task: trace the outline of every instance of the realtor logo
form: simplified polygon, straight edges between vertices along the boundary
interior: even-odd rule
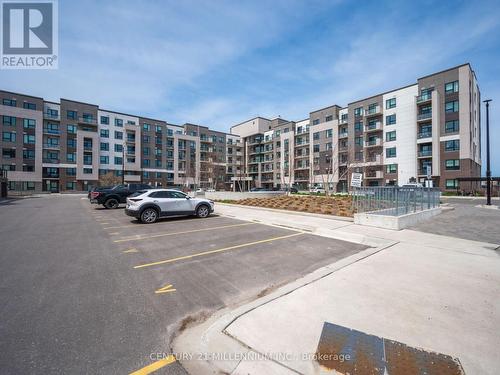
[[[1,5],[2,34],[1,39],[1,69],[57,69],[58,54],[57,11],[57,2],[49,0],[41,1],[34,1],[2,0]]]

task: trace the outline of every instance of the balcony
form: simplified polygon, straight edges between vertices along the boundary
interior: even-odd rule
[[[432,112],[427,112],[425,113],[421,113],[417,115],[417,121],[420,121],[430,119],[432,118]]]
[[[97,125],[97,119],[93,118],[85,117],[79,117],[78,120],[78,122],[84,124]]]
[[[381,138],[378,138],[370,140],[365,141],[364,147],[373,147],[382,146],[382,140]]]
[[[339,139],[343,138],[347,138],[348,136],[348,132],[340,132],[339,135]]]
[[[431,138],[432,136],[432,132],[430,131],[422,131],[424,132],[419,132],[417,135],[418,139],[427,138]]]
[[[383,172],[379,170],[375,170],[377,171],[367,171],[365,175],[365,178],[368,179],[379,179],[383,178]]]
[[[376,121],[376,122],[371,124],[365,125],[365,132],[378,131],[382,130],[382,125],[380,121]]]
[[[44,134],[55,135],[59,135],[61,134],[60,130],[56,129],[43,128],[43,132]]]
[[[420,95],[416,97],[416,100],[417,104],[420,104],[428,102],[432,100],[432,94],[430,93],[427,93]]]
[[[43,117],[44,119],[55,120],[59,121],[60,119],[60,115],[58,114],[56,115],[44,112],[43,115]]]
[[[297,146],[305,146],[309,145],[310,141],[309,143],[309,140],[304,140],[302,141],[298,141],[294,144]]]
[[[135,143],[136,139],[135,137],[127,137],[126,140],[127,143]]]
[[[44,150],[45,149],[59,150],[60,149],[60,145],[59,144],[45,143],[43,145]]]
[[[60,160],[59,159],[47,158],[43,158],[43,163],[58,164],[59,164]]]
[[[311,155],[309,153],[305,153],[303,154],[297,154],[296,153],[295,158],[307,158]]]
[[[378,106],[376,106],[372,108],[367,108],[365,111],[365,117],[375,116],[381,114],[381,110],[380,106],[376,105]]]
[[[422,150],[418,151],[418,156],[419,158],[432,157],[432,150]]]
[[[343,124],[347,124],[348,123],[348,119],[347,117],[345,118],[340,118],[339,121],[339,125]]]
[[[339,165],[342,166],[347,166],[348,162],[348,160],[346,157],[345,159],[341,159],[339,162]]]
[[[366,163],[373,163],[380,164],[382,160],[382,156],[379,154],[375,155],[366,155],[365,160]]]

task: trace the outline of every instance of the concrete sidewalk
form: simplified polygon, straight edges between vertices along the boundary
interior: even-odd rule
[[[218,373],[245,374],[312,374],[329,372],[314,360],[303,355],[316,353],[324,324],[331,323],[419,348],[458,358],[466,374],[497,374],[500,367],[500,356],[496,353],[500,343],[500,298],[500,255],[495,244],[472,241],[408,230],[394,231],[356,225],[350,222],[320,216],[300,215],[281,211],[217,204],[217,212],[240,219],[303,230],[319,235],[374,246],[369,249],[316,271],[263,297],[237,308],[220,311],[202,324],[185,330],[175,341],[174,350],[184,367],[192,374]],[[182,359],[182,353],[203,353],[202,361],[198,355],[191,359]]]

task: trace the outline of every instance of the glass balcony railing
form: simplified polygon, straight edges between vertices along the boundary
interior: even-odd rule
[[[417,115],[417,120],[423,120],[432,118],[432,112],[424,112],[426,113],[421,113]]]
[[[432,137],[432,133],[433,132],[429,131],[418,132],[418,137],[419,139],[424,138],[428,138]]]
[[[421,157],[427,157],[432,156],[432,150],[421,150],[419,151],[418,152],[418,156]]]
[[[420,103],[428,101],[432,99],[432,94],[430,93],[426,93],[419,95],[416,100],[418,104],[419,103]]]

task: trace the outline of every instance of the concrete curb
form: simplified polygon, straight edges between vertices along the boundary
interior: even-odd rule
[[[218,205],[224,205],[233,207],[246,208],[250,208],[258,210],[274,212],[283,213],[294,215],[305,216],[315,217],[324,219],[337,220],[349,222],[354,222],[354,218],[339,216],[322,214],[318,214],[305,212],[301,212],[289,210],[277,209],[262,207],[237,204],[224,203],[220,202],[214,202]]]
[[[215,313],[207,320],[199,325],[187,329],[174,338],[173,345],[173,352],[177,355],[182,366],[191,374],[231,373],[237,368],[245,354],[252,352],[264,356],[264,354],[254,350],[243,342],[232,336],[226,331],[229,326],[242,316],[262,306],[319,280],[339,270],[369,257],[398,243],[397,241],[390,242],[386,240],[383,245],[369,248],[321,268],[301,278],[286,285],[267,295],[235,308],[226,308]],[[259,370],[269,374],[274,373],[284,374],[291,373],[296,374],[296,371],[276,361],[269,359],[259,364]],[[187,359],[187,354],[194,354],[193,359]],[[200,356],[205,360],[200,360]]]

